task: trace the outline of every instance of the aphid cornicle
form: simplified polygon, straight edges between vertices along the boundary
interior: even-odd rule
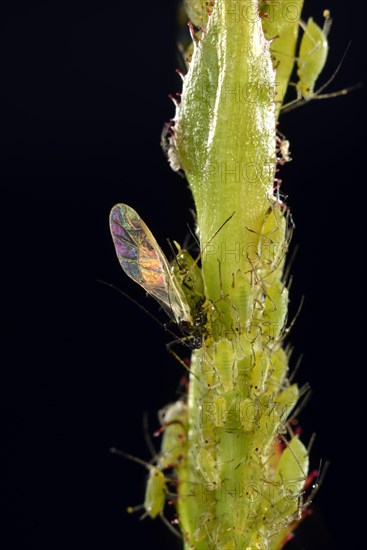
[[[130,206],[120,203],[113,207],[110,214],[110,228],[117,256],[122,268],[128,276],[141,286],[149,294],[155,298],[165,311],[178,326],[187,339],[188,344],[193,348],[201,348],[203,335],[205,334],[205,316],[202,311],[203,297],[199,299],[199,295],[193,287],[193,279],[197,286],[201,275],[198,267],[188,253],[180,250],[179,255],[180,259],[172,269],[150,230],[136,212]],[[190,276],[194,278],[188,283]]]

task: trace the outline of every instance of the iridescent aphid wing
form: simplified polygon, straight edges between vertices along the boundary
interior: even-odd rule
[[[184,296],[183,292],[171,274],[169,264],[150,230],[132,208],[124,204],[117,204],[112,209],[110,215],[110,228],[116,252],[121,266],[127,275],[142,287],[159,302],[164,309],[176,322],[191,321],[190,309]]]

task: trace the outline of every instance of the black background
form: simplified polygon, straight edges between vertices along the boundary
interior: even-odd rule
[[[99,277],[122,288],[155,314],[157,305],[123,274],[114,253],[108,226],[108,212],[115,201],[131,204],[148,224],[158,241],[164,245],[166,237],[184,241],[192,203],[186,183],[171,171],[159,147],[161,127],[175,113],[167,94],[182,89],[175,71],[176,2],[14,2],[1,14],[0,37],[1,234],[3,325],[1,388],[2,494],[5,498],[4,549],[125,548],[173,549],[180,546],[159,520],[139,523],[138,517],[125,514],[126,505],[143,502],[145,469],[110,455],[108,449],[113,445],[145,459],[150,460],[142,429],[143,410],[148,412],[152,431],[157,426],[156,411],[176,397],[182,370],[164,348],[169,336],[135,305],[96,281]],[[294,356],[305,353],[298,381],[311,383],[315,394],[300,417],[306,442],[314,431],[318,432],[312,455],[312,466],[316,468],[320,457],[331,460],[331,468],[315,502],[313,518],[307,519],[290,548],[308,549],[359,548],[359,493],[363,478],[359,457],[361,403],[358,346],[363,335],[359,314],[365,289],[361,277],[361,235],[365,209],[364,174],[364,89],[340,98],[314,102],[283,116],[280,128],[291,142],[293,161],[281,171],[296,225],[294,243],[301,245],[293,269],[291,312],[296,310],[303,293],[307,299],[290,339],[296,350]],[[336,90],[365,80],[364,13],[354,1],[348,8],[344,2],[308,0],[304,15],[313,14],[320,23],[325,6],[331,9],[335,20],[330,37],[331,52],[324,79],[334,71],[349,41],[353,40],[348,56],[329,90]]]

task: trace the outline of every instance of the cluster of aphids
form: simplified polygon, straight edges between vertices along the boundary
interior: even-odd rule
[[[112,452],[134,461],[146,467],[149,473],[146,487],[144,503],[138,506],[128,508],[129,514],[138,511],[143,511],[142,519],[147,516],[153,519],[159,516],[174,533],[180,536],[172,525],[175,521],[171,523],[167,521],[164,515],[164,510],[167,502],[176,498],[177,487],[176,473],[182,463],[185,451],[187,414],[187,406],[184,400],[181,399],[176,402],[167,406],[159,412],[160,428],[154,435],[157,436],[162,435],[161,447],[160,451],[153,459],[150,464],[138,458],[134,457],[114,448],[111,449]]]
[[[215,331],[217,339],[224,336],[225,325],[221,322],[220,313],[215,305],[206,299],[201,269],[197,266],[199,257],[195,260],[176,243],[177,253],[172,264],[169,263],[150,230],[136,212],[129,205],[118,204],[113,207],[110,217],[110,226],[116,252],[121,266],[127,275],[144,288],[146,292],[154,298],[179,328],[182,336],[175,339],[191,349],[201,348],[207,337],[212,337]],[[258,241],[256,257],[253,262],[249,256],[249,267],[253,273],[253,285],[256,286],[263,274],[275,271],[283,261],[288,243],[281,234],[284,230],[284,217],[282,209],[270,198],[269,211],[266,215],[261,233],[255,237]],[[230,293],[242,292],[241,287],[245,282],[238,274],[234,274]],[[247,327],[247,319],[237,320],[234,312],[234,330],[241,334]],[[223,225],[230,222],[233,213],[217,230],[213,237],[220,231]],[[228,296],[223,295],[220,299],[227,300]],[[250,317],[247,312],[241,317]],[[260,289],[263,293],[263,285],[259,284]]]
[[[215,306],[206,300],[201,270],[198,264],[199,257],[195,261],[186,250],[182,250],[176,243],[177,252],[171,266],[149,229],[133,208],[121,203],[114,206],[110,215],[110,227],[118,259],[125,273],[155,299],[178,327],[183,335],[178,339],[194,350],[202,347],[212,330],[208,319]],[[252,298],[259,308],[258,321],[271,324],[276,315],[279,330],[275,338],[281,339],[286,317],[288,297],[282,289],[284,284],[276,274],[281,271],[291,232],[288,227],[289,217],[280,190],[280,182],[278,178],[275,182],[274,197],[269,197],[269,211],[265,217],[261,231],[256,237],[260,261],[251,263],[252,289]],[[162,449],[151,464],[132,457],[136,461],[144,465],[149,472],[144,504],[144,514],[154,518],[163,514],[167,498],[175,492],[176,473],[181,467],[185,453],[187,422],[187,406],[183,399],[165,408],[161,416]],[[314,90],[316,82],[325,64],[328,51],[327,37],[331,22],[329,13],[325,12],[325,24],[323,30],[310,18],[306,24],[299,22],[304,32],[301,40],[298,55],[295,59],[298,80],[296,84],[297,98],[284,106],[281,110],[286,111],[311,100],[345,94],[347,89],[331,94],[320,94],[337,72],[318,91]],[[182,172],[175,142],[174,119],[164,127],[161,142],[171,167],[175,172]],[[291,160],[289,141],[279,132],[276,137],[276,170]],[[197,460],[204,473],[216,468],[211,463],[211,456],[204,447],[199,451]],[[234,274],[233,294],[244,291],[242,286],[249,284],[244,274]],[[252,312],[238,313],[239,321],[235,329],[243,330],[246,319],[256,320],[256,309]],[[204,25],[200,30],[200,21],[194,19],[198,14],[192,15],[197,32],[190,23],[190,31],[194,42],[205,33]],[[276,247],[267,262],[260,250],[270,243]],[[191,58],[190,47],[186,54],[186,62]],[[208,10],[213,11],[212,2]],[[179,102],[173,98],[177,108]]]

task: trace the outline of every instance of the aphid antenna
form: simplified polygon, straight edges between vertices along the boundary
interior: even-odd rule
[[[198,238],[196,234],[194,229],[191,227],[189,222],[186,223],[189,232],[193,238],[196,243],[198,247],[200,247],[200,243]],[[195,210],[194,209],[190,209],[189,211],[193,218],[194,223],[197,224],[197,214]]]
[[[288,262],[285,271],[283,275],[283,280],[288,290],[290,289],[292,281],[292,277],[290,273],[291,268],[292,268],[297,255],[299,251],[299,245],[296,245]]]
[[[307,449],[308,454],[310,454],[311,451],[315,440],[316,438],[316,434],[314,431],[311,436],[310,440],[308,444]],[[321,467],[322,461],[320,461],[320,465],[319,472]]]
[[[245,229],[250,232],[257,235],[258,236],[263,238],[266,239],[272,243],[272,239],[266,235],[264,234],[260,231],[260,232],[250,228],[247,226],[245,226]]]
[[[351,91],[360,88],[364,84],[361,82],[354,85],[338,91],[325,94],[320,94],[334,79],[340,70],[341,67],[347,54],[352,42],[350,41],[347,46],[343,54],[341,59],[336,68],[329,79],[315,92],[316,98],[314,99],[326,99],[329,97],[336,97],[340,95],[345,95]]]
[[[178,338],[177,334],[172,331],[167,327],[167,323],[163,323],[143,306],[137,301],[128,294],[118,287],[111,283],[109,283],[103,280],[97,279],[97,282],[109,287],[116,291],[129,300],[142,310],[162,328],[171,335],[175,338],[174,342],[167,344],[167,346],[174,343],[180,342],[187,347],[191,349],[189,345],[185,343],[183,338]]]
[[[180,270],[184,269],[183,268],[180,264],[177,257],[177,253],[175,251],[170,239],[168,238],[166,239],[170,249],[173,256],[173,262],[174,260],[177,264]],[[175,241],[173,241],[177,248],[178,252],[179,252],[181,248],[180,248],[179,244]]]
[[[288,379],[289,383],[292,383],[293,380],[300,367],[302,361],[304,356],[304,354],[301,354],[298,358],[295,366],[291,374]]]
[[[217,258],[218,264],[219,285],[220,287],[220,298],[215,302],[216,304],[219,300],[224,299],[229,297],[229,294],[227,295],[224,294],[223,287],[222,270],[221,266],[221,262],[219,258]]]
[[[199,379],[195,373],[191,370],[179,356],[176,352],[171,349],[171,347],[169,347],[168,348],[169,344],[167,344],[167,348],[168,352],[180,363],[189,374],[194,376],[198,381]],[[177,342],[171,342],[170,344],[172,345]]]
[[[231,220],[235,213],[235,210],[220,226],[205,245],[203,249],[199,254],[197,258],[194,261],[194,263],[191,269],[192,270],[193,269],[195,265],[197,265],[204,253],[207,248],[218,234],[229,221]]]
[[[156,468],[160,469],[158,467],[130,454],[118,449],[114,447],[111,447],[110,450],[111,453],[127,459],[143,466],[149,471],[155,468]]]
[[[200,243],[195,233],[190,226],[189,222],[188,224],[187,222],[187,227],[190,234],[194,240],[199,250],[200,250]],[[189,251],[193,246],[193,243],[192,245],[188,245],[188,241],[189,239],[187,233],[184,241],[183,246],[184,249]]]

